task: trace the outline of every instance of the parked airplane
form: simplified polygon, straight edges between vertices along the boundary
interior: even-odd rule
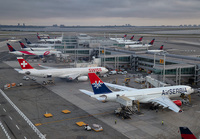
[[[153,44],[155,40],[154,38],[149,44],[137,44],[129,45],[125,45],[125,48],[134,48],[145,47],[149,47],[153,46]]]
[[[188,95],[194,92],[194,90],[189,86],[182,85],[165,87],[154,88],[142,89],[136,89],[124,86],[117,85],[108,83],[103,84],[105,83],[94,73],[90,73],[88,74],[93,90],[93,92],[81,89],[80,91],[98,100],[103,102],[108,101],[116,101],[117,96],[123,96],[128,98],[134,101],[138,101],[142,103],[152,103],[160,105],[164,107],[164,108],[168,108],[178,113],[183,111],[176,105],[178,105],[182,104],[180,100],[176,100],[174,101],[170,100],[170,98],[175,97],[179,97],[181,94]],[[119,89],[120,91],[113,92],[106,86],[108,86]]]
[[[63,36],[63,35],[62,33],[62,37],[56,37],[53,39],[45,39],[39,38],[41,37],[37,35],[37,39],[38,38],[40,42],[48,42],[52,43],[57,42],[62,42]]]
[[[181,138],[184,139],[197,139],[189,129],[190,128],[184,127],[179,127],[181,135]]]
[[[162,46],[157,50],[147,50],[147,52],[157,53],[165,51],[163,49],[164,45],[160,45]]]
[[[49,35],[47,34],[41,34],[37,33],[37,37],[38,36],[42,39],[50,39]]]
[[[54,44],[48,43],[31,43],[26,37],[25,39],[26,43],[28,46],[35,47],[49,47],[60,46],[60,44],[58,44],[52,43]]]
[[[59,68],[61,69],[55,68],[50,67],[42,66],[49,69],[40,69],[42,70],[35,69],[25,60],[21,57],[17,57],[19,63],[22,69],[23,70],[18,69],[14,69],[17,71],[22,74],[24,74],[41,77],[47,78],[54,77],[62,78],[70,80],[78,79],[76,80],[81,81],[86,81],[88,78],[87,74],[90,73],[98,73],[103,74],[107,72],[108,70],[106,68],[102,67],[94,67],[76,68]]]
[[[43,51],[54,50],[50,48],[51,47],[41,48],[29,48],[24,45],[20,40],[19,42],[21,46],[21,49],[27,51]]]
[[[124,39],[128,36],[127,35],[126,33],[122,38],[110,38],[110,40],[115,40],[113,41],[122,40],[126,40]]]
[[[59,51],[55,51],[51,50],[52,51],[16,51],[8,42],[7,45],[9,49],[9,53],[17,55],[23,55],[21,56],[26,55],[30,55],[41,56],[45,56],[56,55],[58,57],[62,55],[63,54]]]
[[[141,37],[136,41],[128,40],[115,40],[120,44],[124,44],[127,45],[125,44],[130,45],[133,44],[131,45],[140,44],[142,42],[143,36]]]

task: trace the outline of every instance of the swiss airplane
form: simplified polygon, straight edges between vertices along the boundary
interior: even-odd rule
[[[26,55],[30,55],[41,56],[45,56],[56,55],[58,57],[62,55],[63,54],[59,51],[16,51],[8,42],[7,44],[9,51],[9,53],[17,55],[22,55],[20,56]]]
[[[48,47],[44,48],[37,48],[39,47],[35,48],[36,47],[32,48],[29,48],[24,45],[24,42],[23,44],[20,40],[19,42],[22,50],[29,51],[43,51],[54,50]]]
[[[181,138],[184,139],[197,139],[194,135],[190,130],[188,127],[179,127],[181,135]]]
[[[93,92],[92,92],[85,90],[80,89],[80,91],[98,100],[103,102],[108,101],[116,101],[117,96],[123,96],[128,98],[134,101],[138,101],[141,103],[151,103],[160,105],[164,107],[164,108],[168,108],[175,112],[182,112],[182,110],[176,105],[180,105],[182,104],[180,100],[177,100],[173,101],[169,98],[178,97],[182,94],[187,95],[188,95],[194,92],[194,90],[189,86],[182,85],[165,87],[154,88],[142,89],[136,89],[124,86],[117,85],[108,83],[104,83],[95,73],[90,73],[88,74],[93,90]],[[108,86],[119,89],[120,91],[113,92],[106,86]]]
[[[145,47],[149,47],[153,46],[153,44],[155,40],[154,38],[149,44],[137,44],[129,45],[125,45],[125,48],[134,48]]]
[[[147,52],[157,53],[162,52],[164,52],[163,47],[165,46],[163,45],[162,44],[158,50],[147,50]]]
[[[94,67],[76,68],[58,68],[44,67],[48,69],[43,69],[39,70],[34,68],[25,60],[21,57],[17,57],[17,58],[22,70],[18,69],[14,69],[17,71],[22,74],[25,74],[33,76],[48,78],[55,77],[71,80],[77,79],[79,81],[84,81],[88,80],[88,78],[87,74],[90,73],[98,73],[103,74],[107,72],[108,70],[106,68],[102,67]]]

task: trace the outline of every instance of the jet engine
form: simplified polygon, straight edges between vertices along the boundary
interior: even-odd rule
[[[25,73],[26,75],[30,75],[32,73],[30,71],[26,71]]]
[[[51,78],[53,76],[51,74],[47,74],[47,78]]]
[[[173,101],[177,106],[181,106],[182,104],[183,103],[179,100],[173,100]]]
[[[87,81],[88,80],[88,76],[81,76],[77,78],[79,82],[80,81]]]
[[[98,97],[97,100],[98,100],[105,103],[107,99],[107,96],[106,95],[102,95]]]

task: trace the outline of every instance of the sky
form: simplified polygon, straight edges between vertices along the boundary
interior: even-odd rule
[[[78,25],[87,26],[95,25],[99,26],[104,25],[122,25],[129,24],[135,26],[143,26],[176,25],[195,25],[193,24],[200,25],[200,0],[0,0],[0,24],[5,25],[5,24],[14,25],[26,23],[24,24],[29,25],[51,25],[56,24],[58,25],[63,24],[66,26]]]

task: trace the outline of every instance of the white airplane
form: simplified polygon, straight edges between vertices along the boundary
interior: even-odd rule
[[[124,86],[123,86],[107,83],[104,84],[102,80],[94,73],[89,73],[88,75],[90,79],[90,80],[94,93],[86,90],[82,90],[82,88],[80,91],[98,100],[103,102],[108,101],[116,101],[117,96],[123,96],[128,98],[134,101],[138,101],[142,103],[151,103],[160,105],[164,107],[164,108],[168,108],[178,113],[183,111],[176,105],[180,105],[182,104],[180,100],[171,101],[170,98],[177,97],[179,97],[181,94],[188,95],[194,92],[194,90],[189,86],[182,85],[165,87],[154,88],[142,89],[136,89]],[[119,89],[120,91],[113,92],[106,86],[108,86]]]
[[[132,41],[131,39],[129,40],[115,40],[120,44],[125,44],[129,45],[134,44],[132,45],[136,44],[140,44],[142,42],[143,36],[141,37],[136,41]]]
[[[163,48],[164,46],[165,45],[161,45],[161,47],[157,50],[147,50],[147,52],[155,53],[164,52]]]
[[[49,51],[16,51],[8,42],[7,45],[9,49],[9,53],[17,55],[22,55],[20,56],[26,55],[30,55],[41,56],[45,56],[56,55],[58,57],[62,55],[63,54],[59,51],[51,51],[53,50]]]
[[[22,50],[25,50],[25,51],[49,51],[49,50],[54,50],[51,47],[46,47],[46,48],[38,48],[38,47],[36,48],[34,47],[34,48],[29,48],[24,45],[21,41],[19,41]],[[55,49],[54,49],[55,50]]]
[[[53,39],[45,39],[39,38],[41,37],[37,35],[37,39],[38,38],[40,42],[48,42],[52,43],[57,42],[62,42],[63,36],[63,35],[62,33],[62,37],[56,37]]]
[[[60,46],[60,44],[58,44],[52,43],[54,44],[50,43],[32,43],[26,38],[25,37],[26,44],[31,47],[49,47]]]
[[[47,34],[41,34],[37,33],[37,37],[38,36],[42,39],[50,39],[49,35]]]
[[[153,46],[153,44],[155,40],[154,38],[149,44],[137,44],[129,45],[125,45],[125,48],[134,48],[145,47],[149,47]]]
[[[17,71],[22,74],[25,74],[40,77],[48,78],[55,77],[71,80],[77,79],[79,81],[84,81],[88,80],[88,78],[87,74],[90,73],[98,73],[103,74],[107,72],[108,70],[106,68],[102,67],[94,67],[76,68],[59,68],[61,69],[49,67],[43,66],[45,68],[49,68],[47,69],[43,69],[39,70],[34,68],[25,60],[21,57],[17,57],[19,63],[22,69],[23,70],[18,69],[14,69]]]
[[[125,40],[126,36],[128,35],[126,34],[121,38],[110,38],[110,40],[115,40],[113,41],[121,40]]]

